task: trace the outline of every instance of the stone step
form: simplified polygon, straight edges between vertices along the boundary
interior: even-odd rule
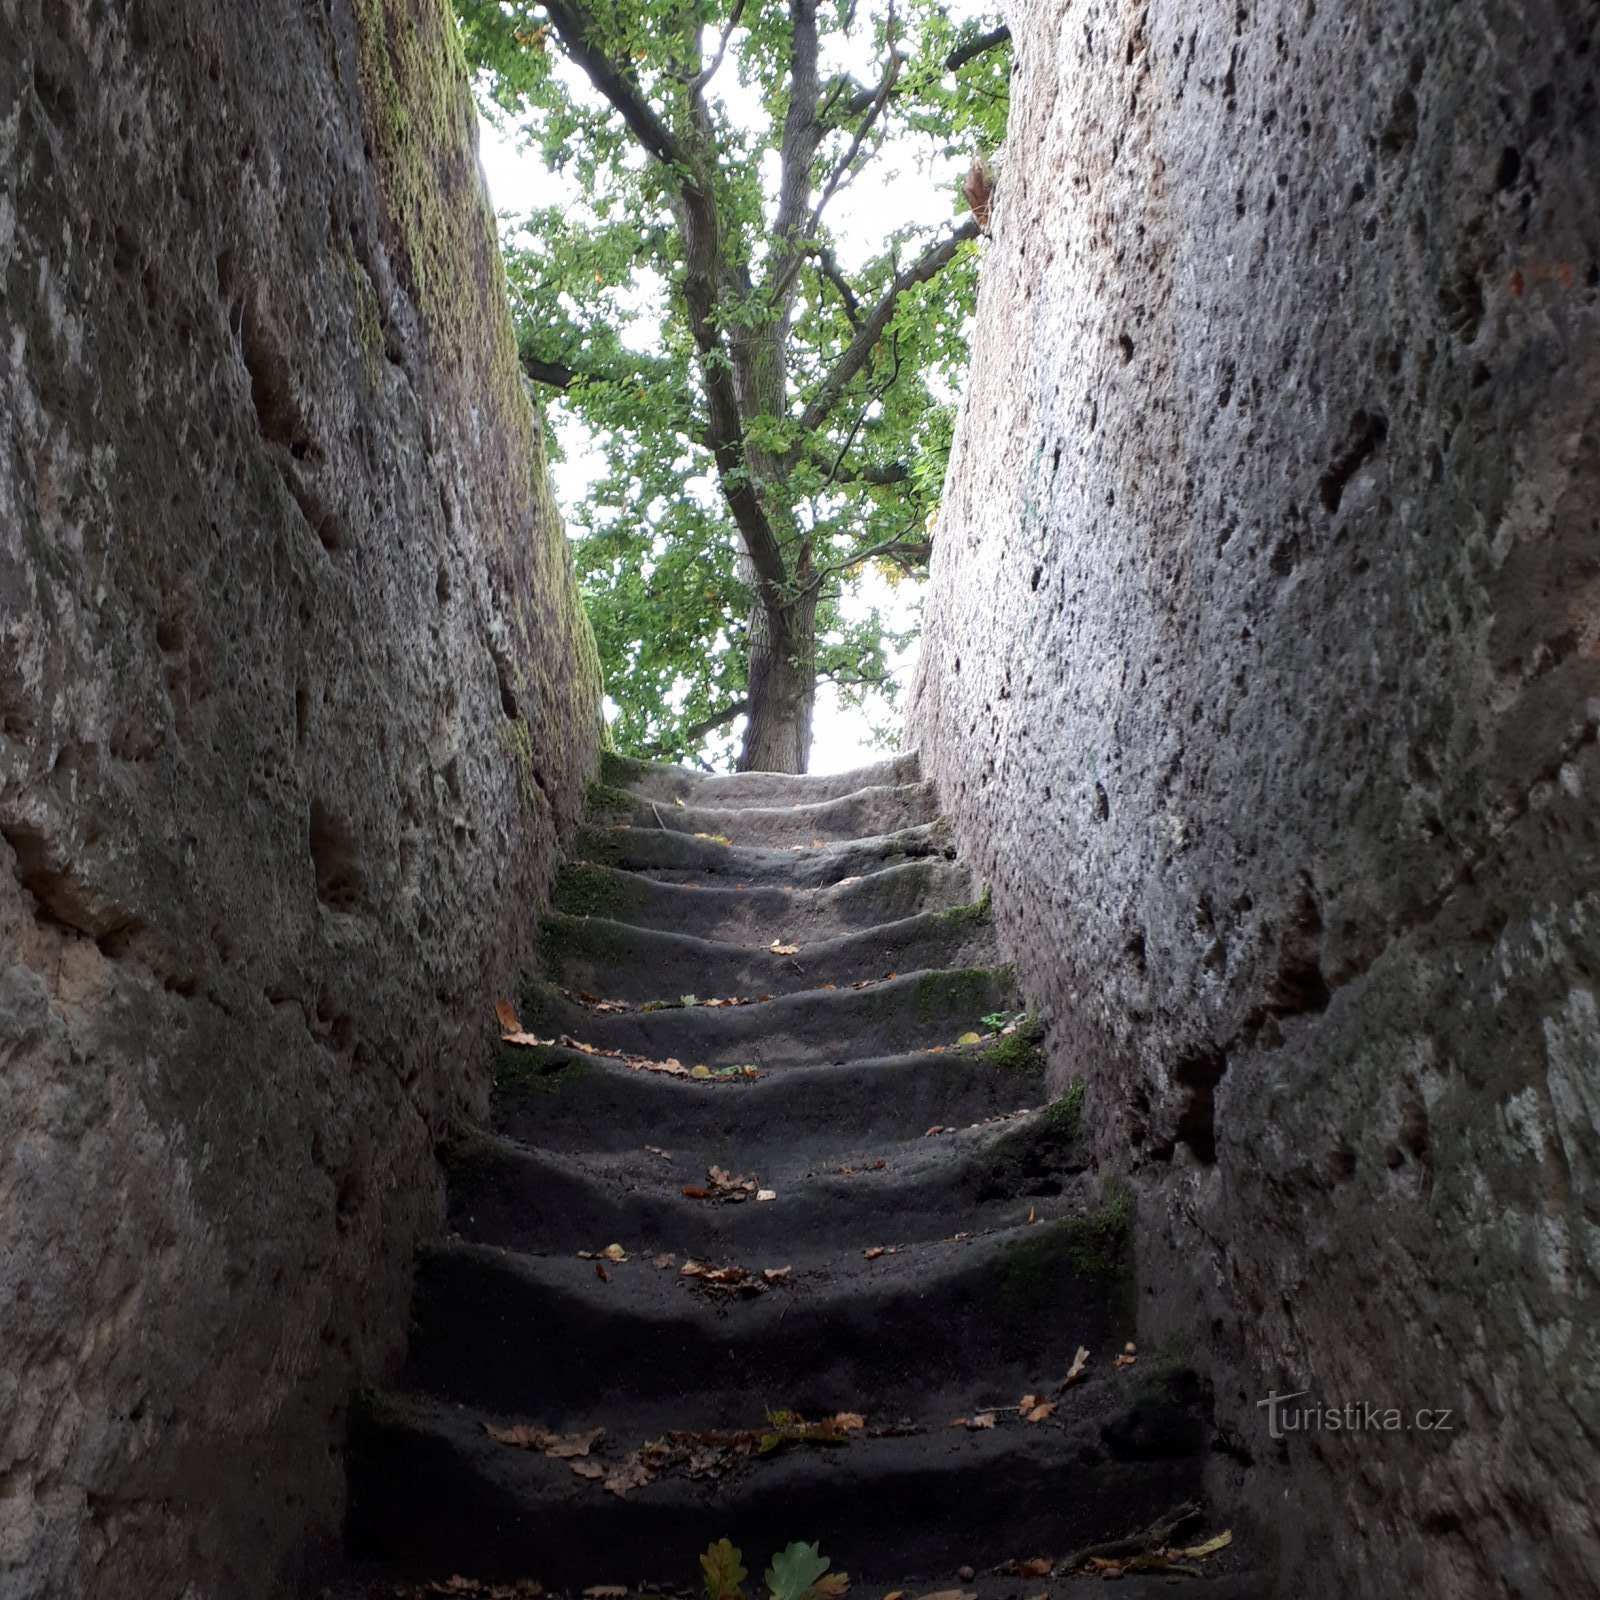
[[[701,998],[787,994],[866,979],[877,980],[898,972],[994,966],[997,949],[986,905],[970,905],[915,916],[867,930],[794,944],[794,929],[779,923],[767,937],[778,949],[708,940],[688,933],[641,928],[601,917],[550,913],[541,922],[540,956],[545,975],[559,985],[611,1000],[641,1002],[694,995]]]
[[[591,806],[591,818],[604,822],[624,822],[643,830],[654,828],[703,838],[724,839],[735,845],[770,848],[811,847],[880,836],[931,823],[938,817],[937,795],[930,784],[869,788],[831,799],[781,806],[713,806],[697,800],[691,804],[667,804],[634,796],[622,789]]]
[[[353,1555],[381,1556],[398,1569],[471,1574],[492,1582],[532,1576],[551,1589],[604,1584],[635,1585],[642,1593],[698,1581],[698,1555],[723,1536],[739,1547],[754,1574],[792,1540],[813,1540],[858,1589],[880,1592],[912,1575],[951,1588],[956,1568],[1066,1552],[1146,1525],[1188,1497],[1204,1454],[1206,1431],[1191,1378],[1107,1373],[1073,1388],[1050,1420],[1029,1426],[1013,1416],[986,1430],[953,1429],[942,1415],[914,1434],[854,1437],[838,1446],[798,1445],[736,1459],[725,1477],[697,1479],[670,1469],[620,1498],[559,1459],[498,1443],[485,1431],[519,1419],[394,1395],[363,1408],[352,1430],[349,1539]],[[610,1471],[653,1436],[618,1410],[593,1457]],[[753,1395],[742,1420],[753,1431],[764,1425],[761,1403]],[[867,1404],[868,1426],[896,1421],[892,1412]],[[1017,1595],[1049,1588],[1047,1582],[1012,1579]],[[662,1426],[653,1437],[702,1428],[688,1420]],[[1212,1600],[1254,1592],[1205,1585]]]
[[[796,775],[757,773],[722,775],[699,773],[683,767],[648,763],[615,756],[604,757],[600,781],[607,786],[627,789],[641,798],[669,804],[675,801],[719,807],[804,804],[839,798],[867,788],[896,787],[921,781],[919,757],[913,752],[844,773],[828,775]]]
[[[665,1148],[724,1148],[763,1152],[782,1141],[795,1157],[844,1165],[849,1151],[922,1136],[935,1124],[959,1126],[1039,1107],[1044,1096],[1042,1064],[1025,1043],[1001,1064],[970,1051],[922,1052],[855,1061],[845,1071],[832,1064],[790,1066],[749,1081],[704,1083],[626,1067],[620,1061],[559,1049],[544,1051],[501,1047],[492,1109],[495,1127],[521,1143],[551,1151],[617,1153],[641,1150],[646,1142]]]
[[[644,1124],[631,1148],[609,1154],[550,1151],[489,1134],[461,1140],[448,1164],[451,1228],[465,1240],[527,1253],[571,1256],[619,1242],[630,1256],[726,1261],[757,1267],[821,1263],[841,1250],[890,1247],[1023,1224],[1034,1215],[1038,1226],[1083,1211],[1086,1156],[1072,1119],[1037,1110],[1028,1116],[874,1146],[855,1139],[818,1161],[799,1151],[777,1131],[752,1141],[726,1140],[645,1148],[659,1131]],[[776,1194],[773,1202],[708,1200],[684,1195],[685,1188],[707,1188],[713,1166]]]
[[[904,863],[931,859],[956,860],[947,825],[941,820],[874,837],[854,839],[815,847],[808,844],[792,849],[721,843],[716,839],[659,827],[589,826],[578,832],[573,859],[593,864],[655,874],[676,881],[696,881],[703,884],[777,886],[798,889],[823,887]]]
[[[854,1246],[817,1265],[797,1265],[790,1276],[753,1300],[706,1292],[695,1281],[640,1257],[613,1265],[450,1241],[423,1253],[413,1309],[413,1347],[404,1377],[407,1388],[461,1404],[537,1417],[564,1430],[593,1426],[626,1414],[648,1429],[669,1415],[701,1428],[740,1426],[754,1401],[821,1414],[873,1406],[927,1420],[930,1409],[951,1415],[1061,1379],[1080,1344],[1108,1359],[1131,1334],[1132,1287],[1123,1267],[1124,1214],[1114,1202],[1082,1217],[914,1244],[870,1260]],[[794,1264],[773,1258],[737,1264],[762,1269]]]
[[[854,932],[928,912],[947,910],[976,901],[979,897],[964,866],[936,857],[887,866],[837,883],[799,887],[755,883],[737,887],[696,874],[675,882],[639,872],[575,862],[562,867],[552,893],[552,909],[571,915],[604,917],[633,926],[663,928],[704,938],[746,944],[768,944],[781,928],[801,942]]]
[[[526,980],[518,990],[524,1030],[545,1038],[571,1037],[603,1053],[719,1068],[749,1064],[764,1069],[902,1054],[925,1047],[951,1046],[968,1031],[987,1032],[983,1018],[1016,1015],[1018,1000],[1014,972],[1007,967],[923,971],[904,974],[859,988],[815,989],[777,995],[765,1002],[727,1007],[673,1006],[658,1009],[604,1010],[539,980]]]

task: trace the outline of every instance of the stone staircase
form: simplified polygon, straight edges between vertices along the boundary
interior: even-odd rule
[[[698,1585],[698,1553],[727,1535],[755,1574],[790,1541],[813,1540],[861,1588],[947,1587],[965,1567],[969,1591],[1037,1595],[1049,1582],[991,1573],[995,1565],[1068,1552],[1142,1528],[1196,1494],[1209,1435],[1191,1374],[1153,1352],[1115,1368],[1134,1327],[1126,1198],[1088,1174],[1073,1093],[1047,1104],[1039,1039],[913,756],[838,778],[712,777],[612,760],[545,927],[546,970],[516,997],[523,1042],[501,1044],[491,1128],[459,1139],[449,1155],[450,1233],[420,1263],[409,1363],[394,1389],[362,1403],[352,1425],[347,1549],[359,1569],[389,1581],[465,1574],[494,1583],[537,1577],[549,1591],[607,1584],[668,1593]],[[1079,1382],[1059,1388],[1080,1346],[1092,1354]],[[1026,1393],[1055,1408],[1028,1422],[1017,1407]],[[1224,1578],[1207,1593],[1254,1593]]]

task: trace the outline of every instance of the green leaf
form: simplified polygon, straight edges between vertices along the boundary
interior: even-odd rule
[[[743,1581],[749,1574],[742,1564],[742,1554],[725,1536],[708,1548],[700,1558],[700,1563],[704,1571],[708,1600],[744,1600]]]
[[[817,1543],[808,1544],[796,1542],[774,1557],[765,1579],[773,1600],[811,1600],[814,1584],[828,1569],[831,1560],[820,1555]]]

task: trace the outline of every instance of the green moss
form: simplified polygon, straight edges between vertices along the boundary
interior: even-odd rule
[[[588,862],[569,862],[559,869],[552,889],[551,904],[556,911],[578,917],[597,916],[613,919],[624,906],[625,896],[623,886],[611,871]]]
[[[953,907],[935,914],[935,921],[940,925],[965,932],[989,925],[992,921],[992,896],[989,886],[985,885],[980,899],[974,903]]]
[[[995,986],[1008,980],[1011,968],[969,968],[930,971],[919,979],[913,998],[913,1010],[919,1024],[948,1019],[975,1022],[992,1000]]]
[[[1065,1241],[1065,1252],[1074,1272],[1082,1277],[1121,1278],[1131,1271],[1131,1245],[1134,1211],[1131,1193],[1119,1182],[1112,1180],[1106,1184],[1100,1209],[1085,1216],[1062,1220],[1055,1225]]]
[[[1002,1037],[983,1051],[981,1058],[984,1063],[1000,1070],[1017,1073],[1035,1073],[1044,1071],[1045,1063],[1042,1042],[1044,1035],[1044,1026],[1037,1016],[1028,1016],[1016,1024],[1013,1032]]]
[[[1082,1130],[1084,1085],[1081,1079],[1073,1082],[1063,1094],[1045,1108],[1045,1116],[1048,1124],[1054,1133],[1064,1141],[1076,1140]]]
[[[579,830],[572,847],[576,858],[587,865],[619,867],[627,854],[623,835],[608,828],[585,826]]]
[[[496,1085],[534,1094],[555,1094],[569,1088],[592,1070],[589,1062],[557,1047],[520,1047],[500,1043],[496,1046],[493,1069]]]
[[[599,782],[603,785],[622,788],[643,778],[649,772],[649,764],[637,759],[620,755],[611,750],[602,751],[599,769]]]
[[[355,312],[355,334],[362,357],[363,367],[369,383],[376,384],[384,357],[384,334],[382,312],[374,286],[353,250],[346,244],[343,250],[345,270],[350,282]]]
[[[635,809],[636,797],[628,791],[597,778],[589,784],[586,794],[586,813],[592,819],[623,817],[631,817]]]
[[[528,807],[537,809],[541,792],[534,776],[535,770],[531,732],[526,717],[496,719],[497,734],[516,771],[519,793]]]

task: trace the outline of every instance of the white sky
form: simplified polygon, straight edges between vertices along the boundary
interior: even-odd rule
[[[845,269],[872,254],[888,231],[905,224],[934,222],[954,215],[953,194],[966,165],[967,156],[931,157],[889,168],[881,157],[859,184],[842,187],[830,205],[829,215],[839,242],[839,254]],[[556,205],[581,208],[583,197],[569,178],[546,171],[539,154],[480,119],[481,158],[492,202],[502,216],[520,217],[535,208]],[[810,769],[813,773],[841,772],[882,758],[885,752],[871,744],[865,714],[840,707],[836,689],[826,682],[818,688]],[[896,587],[868,572],[842,602],[847,615],[864,615],[875,603],[890,627],[905,628],[923,585],[907,581]],[[583,504],[596,470],[592,459],[586,462],[581,433],[570,423],[560,428],[566,460],[556,465],[553,474],[558,502],[566,509]],[[909,686],[920,644],[917,640],[891,660],[893,675],[903,687]],[[725,67],[730,100],[743,93]]]

